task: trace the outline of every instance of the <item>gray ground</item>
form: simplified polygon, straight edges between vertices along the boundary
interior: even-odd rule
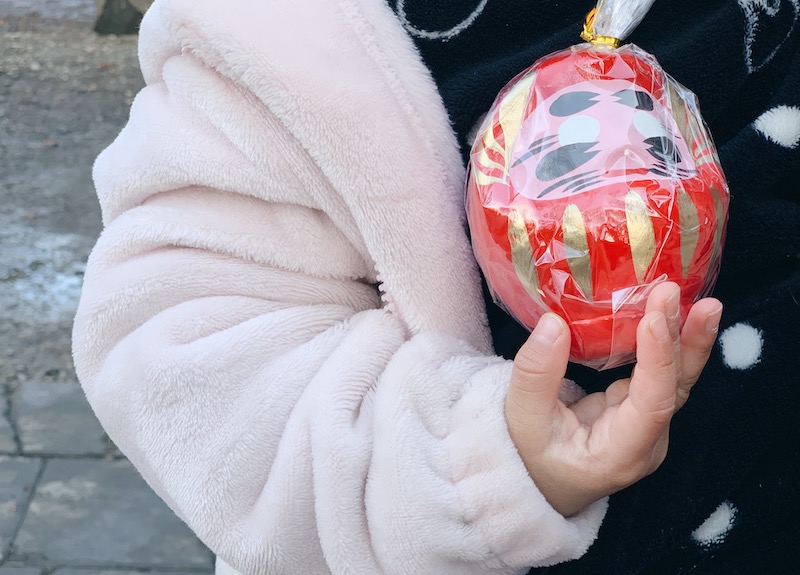
[[[136,38],[96,37],[91,31],[95,0],[0,0],[0,575],[82,574],[115,575],[136,571],[202,574],[211,570],[211,555],[154,495],[104,435],[79,390],[70,357],[70,326],[79,295],[84,262],[100,230],[100,215],[91,184],[92,160],[114,137],[126,120],[129,105],[142,82],[136,63]]]

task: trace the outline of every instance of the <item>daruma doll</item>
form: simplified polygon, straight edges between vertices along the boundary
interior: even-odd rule
[[[710,292],[719,269],[730,194],[712,141],[700,114],[695,96],[664,72],[653,57],[631,43],[620,48],[600,43],[575,46],[543,58],[517,76],[500,93],[477,134],[471,153],[467,186],[467,212],[474,251],[494,299],[529,330],[546,311],[556,312],[568,322],[572,335],[571,360],[601,370],[635,360],[635,333],[649,293],[659,283],[670,280],[680,285],[683,319],[692,303]]]

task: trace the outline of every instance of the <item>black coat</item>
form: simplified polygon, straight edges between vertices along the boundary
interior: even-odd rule
[[[669,74],[698,95],[704,118],[716,143],[732,194],[729,225],[720,277],[714,293],[725,305],[719,342],[687,405],[677,414],[672,427],[670,453],[658,472],[611,498],[610,508],[595,544],[582,559],[539,571],[553,574],[662,573],[758,574],[800,572],[800,493],[800,222],[800,1],[714,0],[659,0],[629,40],[654,55]],[[578,35],[591,2],[515,0],[410,0],[390,3],[413,36],[441,92],[467,158],[467,135],[508,80],[542,56],[580,42]],[[493,303],[487,293],[487,304],[496,351],[511,358],[529,334]],[[573,365],[568,374],[589,391],[599,390],[631,368],[599,373]],[[772,108],[784,128],[772,140],[753,125],[760,116]]]

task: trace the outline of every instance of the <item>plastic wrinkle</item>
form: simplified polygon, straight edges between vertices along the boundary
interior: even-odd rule
[[[581,44],[542,58],[520,74],[501,91],[477,133],[471,153],[466,190],[466,206],[474,251],[495,301],[529,330],[547,310],[556,312],[569,323],[572,331],[572,360],[602,370],[634,361],[636,329],[653,288],[666,280],[678,283],[682,289],[681,308],[684,320],[692,303],[710,293],[718,272],[728,215],[729,191],[715,149],[699,111],[696,97],[664,72],[654,57],[633,44],[614,49],[603,45]],[[621,2],[603,2],[597,9],[620,10]],[[646,1],[635,3],[645,12]]]
[[[644,18],[652,6],[655,0],[599,0],[596,9],[593,24],[594,35],[615,38],[621,41],[628,37]]]

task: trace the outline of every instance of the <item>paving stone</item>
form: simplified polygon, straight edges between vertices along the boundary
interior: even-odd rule
[[[38,564],[50,564],[68,566],[162,567],[172,569],[211,570],[212,558],[208,551],[150,489],[127,460],[87,460],[53,459],[48,462],[16,541],[12,557],[35,557]]]
[[[213,571],[195,571],[185,572],[167,571],[149,570],[145,573],[138,571],[112,570],[106,569],[68,568],[59,568],[52,572],[52,575],[202,575],[211,574]],[[36,575],[37,574],[21,574],[18,575]],[[0,568],[0,575],[4,575],[1,570]],[[10,575],[17,575],[12,573]]]
[[[41,575],[41,569],[37,568],[25,567],[0,567],[0,575]]]
[[[45,381],[33,379],[20,383],[12,397],[12,415],[16,422],[24,453],[70,455],[103,454],[107,444],[103,431],[86,400],[78,382],[65,382]]]
[[[8,457],[0,457],[0,553],[8,547],[22,519],[31,492],[42,463],[39,459]],[[0,560],[4,559],[0,555]]]
[[[7,413],[8,407],[7,402],[4,396],[0,394],[0,452],[8,453],[12,453],[16,451],[16,445],[14,439],[13,430],[10,423],[5,414]]]

